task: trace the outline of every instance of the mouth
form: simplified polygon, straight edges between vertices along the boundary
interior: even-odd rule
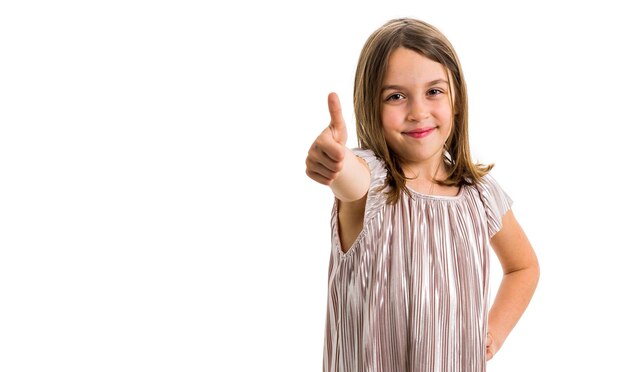
[[[407,132],[403,132],[403,134],[409,136],[413,138],[423,138],[427,136],[433,132],[436,128],[437,127],[431,127],[429,128],[423,128],[414,130]]]

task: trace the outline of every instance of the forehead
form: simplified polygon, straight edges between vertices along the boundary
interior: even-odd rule
[[[399,83],[403,82],[410,83],[423,83],[441,79],[448,80],[447,69],[441,64],[426,57],[421,54],[409,49],[403,47],[399,47],[390,54],[387,67],[384,78],[386,83]]]

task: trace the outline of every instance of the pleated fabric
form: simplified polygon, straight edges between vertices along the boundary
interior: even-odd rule
[[[341,249],[338,228],[337,202],[333,207],[331,216],[332,248],[329,268],[327,310],[323,365],[324,372],[480,372],[486,369],[485,355],[489,296],[489,240],[501,227],[502,217],[511,206],[512,201],[490,174],[486,176],[479,183],[462,186],[457,196],[430,196],[411,191],[393,205],[387,205],[384,190],[379,190],[386,178],[386,170],[383,163],[369,150],[353,149],[356,155],[366,160],[371,170],[371,184],[367,198],[363,229],[345,254]]]

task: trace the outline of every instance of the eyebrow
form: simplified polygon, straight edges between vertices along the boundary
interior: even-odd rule
[[[402,90],[404,87],[400,85],[395,85],[391,84],[393,85],[383,85],[382,87],[382,91],[389,90]],[[448,81],[444,79],[437,79],[425,84],[430,87],[431,86],[443,83],[449,86],[450,85]]]

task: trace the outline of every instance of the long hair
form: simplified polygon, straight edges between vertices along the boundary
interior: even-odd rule
[[[452,83],[454,93],[450,103],[454,116],[451,133],[444,146],[444,159],[449,169],[449,176],[444,180],[436,182],[443,185],[454,186],[477,182],[492,169],[493,165],[474,164],[470,155],[468,128],[468,105],[466,84],[458,57],[448,39],[437,29],[431,25],[419,20],[408,18],[391,19],[369,36],[361,52],[356,71],[353,97],[359,147],[372,150],[377,156],[385,162],[388,172],[388,177],[383,187],[389,186],[387,197],[387,203],[395,203],[403,192],[408,192],[406,182],[408,178],[404,175],[397,156],[394,156],[384,137],[381,116],[381,97],[383,81],[387,69],[390,54],[399,47],[407,48],[443,65]]]

